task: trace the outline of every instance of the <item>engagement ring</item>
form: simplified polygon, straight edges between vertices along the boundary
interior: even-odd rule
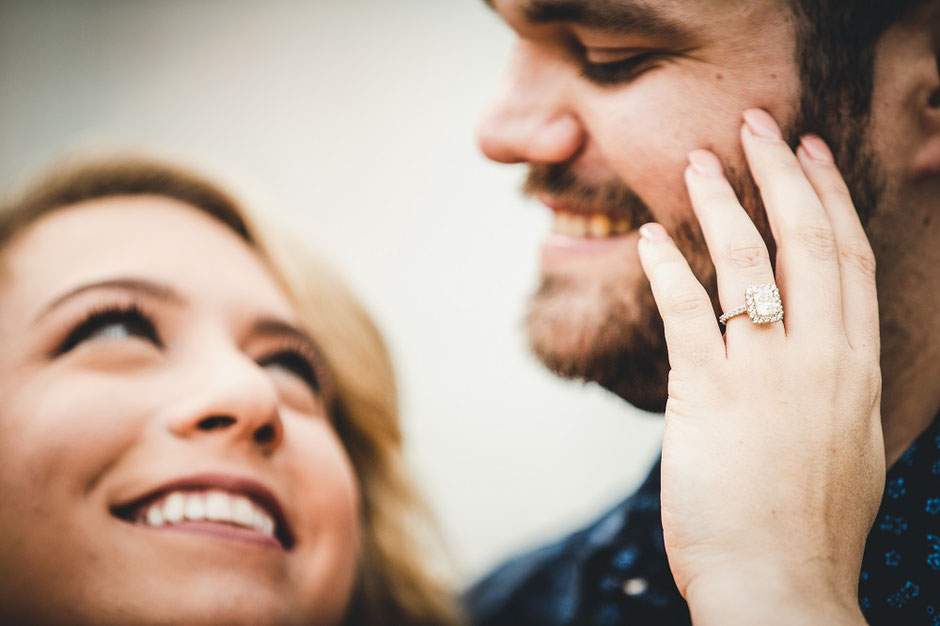
[[[783,308],[778,289],[774,283],[748,286],[745,291],[745,305],[726,312],[719,317],[719,323],[726,325],[728,320],[735,316],[747,313],[753,323],[758,324],[764,324],[779,321],[783,318]]]

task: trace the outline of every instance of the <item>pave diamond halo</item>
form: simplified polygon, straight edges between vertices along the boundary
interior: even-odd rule
[[[719,317],[719,322],[725,325],[730,318],[747,313],[753,324],[765,324],[780,321],[783,317],[783,308],[778,289],[774,283],[766,283],[747,287],[745,291],[745,305],[728,311]]]
[[[767,283],[747,287],[745,291],[745,304],[748,315],[754,324],[762,324],[780,321],[783,317],[783,308],[778,289],[774,283]]]

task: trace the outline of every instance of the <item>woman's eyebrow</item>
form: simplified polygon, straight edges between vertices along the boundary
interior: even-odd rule
[[[254,335],[284,337],[301,342],[307,346],[311,350],[313,354],[321,355],[321,350],[314,340],[305,332],[297,327],[281,319],[270,317],[263,317],[256,320],[251,327],[250,333]]]
[[[146,295],[155,299],[178,305],[184,304],[186,301],[184,297],[168,286],[148,279],[136,278],[126,278],[122,277],[102,280],[84,284],[75,287],[56,297],[43,307],[34,319],[34,324],[39,322],[43,318],[61,305],[79,295],[90,291],[102,289],[117,289]]]

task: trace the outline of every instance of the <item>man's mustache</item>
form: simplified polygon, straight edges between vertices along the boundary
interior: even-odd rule
[[[611,179],[601,183],[588,183],[579,179],[572,171],[569,163],[554,163],[550,164],[531,164],[522,190],[525,195],[547,194],[563,200],[569,204],[595,210],[601,210],[615,218],[625,218],[636,226],[656,220],[649,208],[637,194],[619,180]]]

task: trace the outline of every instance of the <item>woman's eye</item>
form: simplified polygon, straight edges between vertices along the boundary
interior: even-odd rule
[[[655,67],[655,61],[660,59],[661,55],[655,52],[647,52],[633,55],[617,60],[600,62],[590,60],[590,55],[586,55],[582,64],[581,73],[582,77],[592,82],[602,85],[610,85],[625,82],[635,78],[644,72]]]
[[[314,367],[308,358],[301,354],[291,350],[276,353],[263,358],[258,363],[264,367],[272,367],[286,372],[302,380],[303,383],[307,385],[314,394],[319,394],[321,390],[320,383]]]
[[[91,341],[116,341],[125,340],[137,337],[145,340],[158,347],[164,347],[154,325],[143,313],[135,308],[109,310],[93,313],[75,327],[62,342],[55,351],[56,356],[68,352],[83,343]]]

